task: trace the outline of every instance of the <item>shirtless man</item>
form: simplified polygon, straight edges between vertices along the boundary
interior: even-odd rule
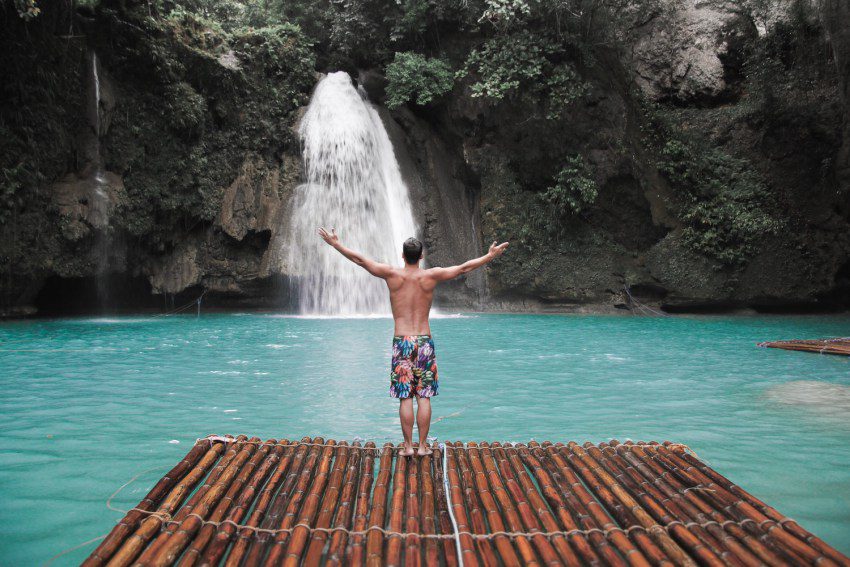
[[[438,394],[438,378],[434,347],[429,324],[429,314],[436,285],[477,269],[503,254],[509,243],[492,243],[487,254],[457,266],[423,269],[419,267],[423,250],[422,242],[414,238],[407,239],[403,245],[404,267],[396,267],[374,261],[342,245],[334,229],[330,233],[323,227],[317,231],[325,241],[348,259],[367,270],[371,275],[385,280],[389,291],[395,328],[392,346],[392,359],[390,377],[390,396],[400,399],[399,413],[404,441],[403,456],[413,456],[412,433],[414,420],[413,395],[417,398],[416,420],[419,434],[418,456],[431,454],[427,441],[431,415],[430,398]]]

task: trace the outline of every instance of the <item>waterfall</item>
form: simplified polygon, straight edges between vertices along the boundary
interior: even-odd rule
[[[402,179],[390,140],[377,111],[369,102],[363,90],[355,89],[347,72],[336,72],[328,75],[319,82],[299,128],[303,146],[305,182],[296,188],[292,208],[287,264],[297,286],[300,311],[306,314],[346,315],[388,314],[390,307],[385,283],[349,261],[323,242],[316,232],[318,226],[334,227],[344,244],[380,262],[400,266],[402,242],[417,232],[407,188]]]
[[[109,267],[110,240],[108,235],[109,225],[109,198],[107,191],[108,182],[104,174],[100,140],[101,134],[101,91],[99,73],[99,63],[96,52],[92,51],[90,61],[90,124],[93,131],[91,158],[93,168],[91,178],[90,212],[89,217],[91,222],[96,226],[102,227],[101,231],[96,235],[93,251],[94,260],[96,264],[96,279],[97,293],[102,312],[106,310],[109,302],[108,275]]]

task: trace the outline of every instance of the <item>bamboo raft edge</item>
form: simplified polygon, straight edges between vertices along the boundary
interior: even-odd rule
[[[458,442],[434,445],[431,457],[401,457],[399,446],[305,437],[300,442],[242,436],[200,438],[184,458],[153,486],[144,499],[126,514],[84,562],[84,566],[160,565],[411,565],[603,565],[645,567],[652,565],[850,565],[849,558],[733,483],[699,459],[687,446],[670,442],[540,443]]]
[[[817,339],[799,339],[758,342],[757,346],[765,348],[774,348],[797,351],[814,352],[821,354],[826,354],[850,356],[850,337],[839,337],[841,338]]]

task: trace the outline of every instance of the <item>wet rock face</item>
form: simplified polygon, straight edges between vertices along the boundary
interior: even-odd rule
[[[735,96],[736,83],[743,60],[741,53],[745,41],[758,35],[754,23],[741,15],[739,3],[717,0],[687,1],[667,0],[660,3],[657,9],[630,31],[633,37],[627,40],[630,63],[635,73],[637,85],[653,100],[671,100],[681,104],[697,102],[708,103],[723,99],[727,100]]]
[[[424,246],[426,267],[456,265],[486,253],[486,247],[481,239],[479,201],[475,186],[459,148],[448,142],[424,120],[405,108],[391,113],[382,109],[380,114],[394,147],[395,154],[404,180],[410,192],[411,204]],[[480,307],[486,295],[485,273],[479,270],[440,286],[436,292],[435,303],[439,306]]]

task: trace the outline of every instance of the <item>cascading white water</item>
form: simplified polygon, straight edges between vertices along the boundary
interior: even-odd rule
[[[401,247],[404,240],[417,232],[407,188],[402,179],[390,140],[378,114],[366,98],[365,92],[356,90],[347,72],[336,72],[328,75],[319,82],[300,125],[306,181],[296,189],[291,216],[291,231],[287,256],[290,273],[297,279],[300,311],[307,314],[344,315],[387,314],[390,308],[385,284],[349,261],[323,242],[316,232],[319,226],[334,228],[344,244],[380,262],[396,265],[401,263]]]
[[[106,191],[107,181],[104,175],[100,141],[101,131],[101,90],[99,72],[99,65],[97,54],[92,50],[90,59],[91,79],[91,114],[90,123],[93,130],[92,151],[91,157],[93,168],[91,175],[90,219],[96,225],[104,228],[97,234],[94,244],[93,253],[97,268],[96,277],[97,294],[102,312],[107,309],[109,301],[109,290],[108,279],[110,244],[108,232],[109,218],[109,198]]]

